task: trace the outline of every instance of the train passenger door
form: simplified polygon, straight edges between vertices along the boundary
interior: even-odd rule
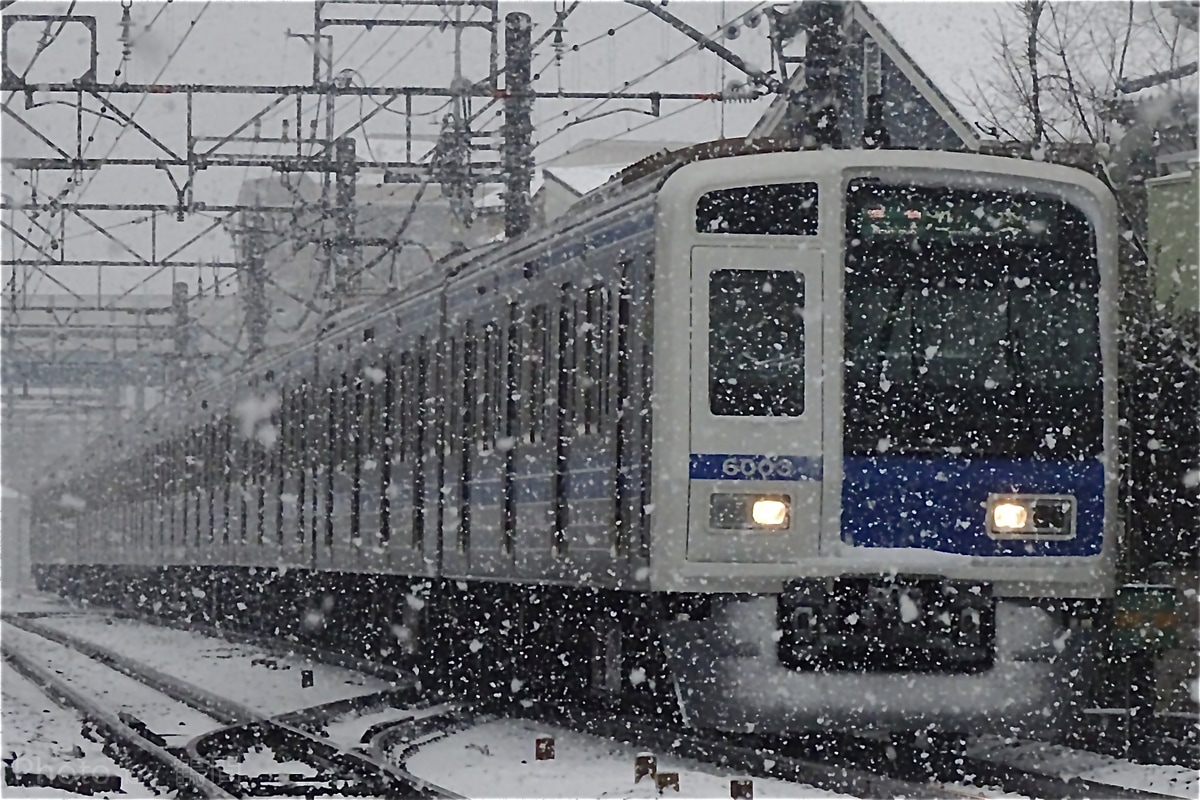
[[[798,247],[697,247],[692,252],[691,422],[690,426],[688,560],[703,562],[786,563],[819,554],[822,488],[822,251]]]

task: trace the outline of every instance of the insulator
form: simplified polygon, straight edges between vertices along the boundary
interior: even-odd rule
[[[123,60],[127,60],[131,57],[133,40],[131,34],[131,29],[133,25],[130,12],[132,3],[131,0],[122,0],[121,4],[122,8],[122,17],[119,24],[122,31],[120,37],[123,47],[122,54]]]
[[[722,101],[727,102],[751,102],[756,99],[758,95],[754,88],[748,84],[735,80],[731,80],[726,85],[721,94]]]
[[[753,12],[745,17],[744,21],[747,27],[755,30],[761,22],[762,16],[757,12]]]
[[[740,34],[740,28],[735,24],[729,24],[725,30],[725,39],[734,40],[738,38]]]

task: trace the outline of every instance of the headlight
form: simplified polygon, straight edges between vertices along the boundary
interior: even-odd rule
[[[787,520],[788,506],[786,502],[776,499],[758,499],[752,505],[752,517],[755,523],[762,526],[777,527],[782,526]]]
[[[776,530],[788,528],[790,524],[790,495],[772,495],[768,496],[717,492],[711,495],[710,502],[709,528],[717,530]]]
[[[996,503],[992,508],[991,518],[992,528],[998,531],[1018,531],[1024,529],[1028,520],[1028,509],[1022,504],[1010,501]]]
[[[987,506],[986,527],[990,537],[1005,539],[1069,539],[1075,537],[1076,499],[1070,495],[1022,495],[989,495]]]

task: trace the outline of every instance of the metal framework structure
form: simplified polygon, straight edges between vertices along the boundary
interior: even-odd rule
[[[579,4],[556,6],[557,22],[532,42],[529,16],[514,13],[501,21],[497,0],[316,0],[311,33],[285,33],[312,47],[311,83],[282,85],[129,82],[99,80],[97,19],[91,15],[3,14],[0,71],[4,125],[18,128],[32,146],[27,153],[7,149],[0,162],[27,175],[28,198],[3,197],[4,299],[2,378],[5,483],[17,486],[62,454],[46,435],[61,421],[78,416],[85,430],[143,403],[148,393],[185,390],[190,377],[231,366],[262,348],[270,322],[266,287],[288,294],[265,269],[266,254],[284,238],[297,246],[316,245],[329,288],[323,297],[293,298],[321,316],[353,302],[364,270],[410,240],[359,236],[356,226],[356,178],[363,169],[381,171],[384,183],[404,183],[439,186],[458,218],[471,217],[476,185],[503,183],[508,235],[529,225],[528,196],[533,169],[531,108],[536,98],[645,101],[655,117],[664,101],[746,99],[715,93],[533,91],[530,60],[534,48],[553,34],[560,44],[564,20]],[[360,85],[353,70],[334,71],[333,30],[340,28],[367,30],[413,27],[453,36],[454,72],[441,87]],[[38,83],[9,63],[9,42],[20,30],[43,28],[33,61],[70,25],[82,28],[86,63],[78,78]],[[300,175],[318,176],[321,190],[315,199],[294,193],[289,203],[209,202],[202,177],[227,169],[271,171],[286,185]],[[167,272],[195,277],[211,272],[213,292],[235,278],[239,285],[241,333],[231,335],[197,318],[189,282],[175,282],[171,296],[147,297],[141,287]],[[85,202],[83,196],[100,170],[120,168],[144,185],[156,184],[173,202]],[[402,117],[403,159],[364,159],[354,146],[365,125],[386,111]],[[71,267],[140,277],[121,294],[83,294],[54,274]],[[756,73],[733,54],[650,2],[631,0],[749,75],[764,90],[778,89],[777,81]],[[135,156],[88,154],[93,140],[96,126],[107,120],[139,140]],[[414,103],[441,99],[448,110],[431,148],[413,131]],[[471,81],[462,74],[463,34],[489,36],[486,76]],[[256,98],[260,106],[236,125],[215,129],[208,109],[233,98]],[[213,259],[197,253],[224,233],[239,241],[236,257]],[[505,110],[500,142],[474,125],[496,103]],[[73,245],[72,229],[103,238],[106,253]],[[169,134],[144,121],[147,101],[177,129]],[[66,177],[62,192],[38,195],[39,176]],[[123,67],[133,46],[128,3],[123,3]],[[344,120],[337,104],[343,97],[369,100]],[[289,214],[294,224],[282,237],[267,218]],[[164,226],[188,223],[189,237],[163,236]],[[35,293],[41,280],[56,286],[53,303]],[[79,443],[76,429],[57,439]],[[264,123],[279,127],[279,135],[264,134]],[[363,264],[365,247],[379,251]]]

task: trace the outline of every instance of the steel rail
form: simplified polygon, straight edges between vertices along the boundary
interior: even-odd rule
[[[17,627],[73,649],[176,700],[207,714],[228,726],[199,736],[189,742],[186,749],[193,763],[190,768],[194,773],[197,767],[211,770],[210,774],[219,779],[209,781],[219,787],[223,782],[231,787],[239,787],[236,777],[224,775],[222,770],[210,766],[208,752],[213,744],[225,741],[263,741],[267,739],[286,743],[289,750],[306,752],[318,760],[357,781],[373,780],[377,789],[389,796],[427,795],[421,788],[432,785],[358,750],[341,748],[293,724],[298,721],[294,713],[270,718],[248,707],[207,691],[188,682],[154,669],[104,647],[58,630],[29,617],[13,617],[2,613],[1,618]],[[233,796],[226,787],[224,796]]]
[[[18,650],[8,642],[0,642],[4,660],[9,663],[21,674],[37,685],[53,700],[75,709],[88,721],[94,724],[121,751],[124,747],[138,754],[128,759],[149,767],[157,781],[180,790],[182,796],[193,796],[207,798],[228,798],[233,796],[164,748],[148,740],[114,714],[103,708]]]

